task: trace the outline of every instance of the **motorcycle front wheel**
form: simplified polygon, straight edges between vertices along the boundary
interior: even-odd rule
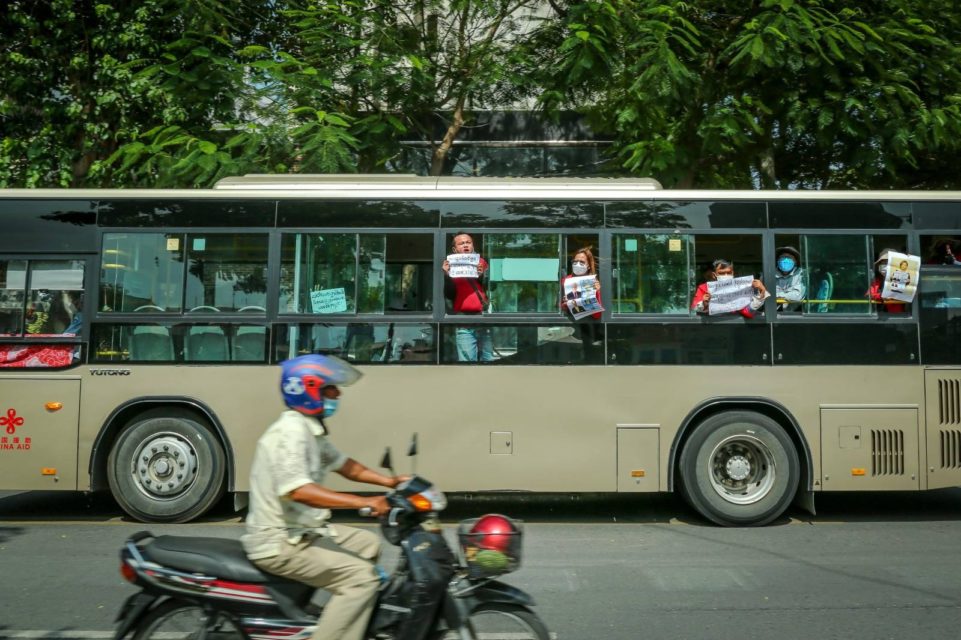
[[[486,603],[480,605],[469,615],[468,626],[475,640],[489,640],[507,638],[514,640],[547,640],[551,637],[546,626],[535,613],[521,606],[499,603]],[[460,630],[444,630],[433,636],[432,640],[461,640]]]
[[[243,636],[225,615],[216,613],[209,615],[202,607],[188,602],[176,600],[168,600],[148,613],[139,624],[132,640],[241,640]]]

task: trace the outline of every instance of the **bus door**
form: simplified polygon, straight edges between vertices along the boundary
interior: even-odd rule
[[[77,453],[81,382],[78,368],[83,359],[85,326],[83,307],[85,279],[89,261],[84,257],[44,256],[0,256],[0,488],[6,490],[77,489]]]
[[[961,267],[926,267],[922,268],[919,288],[920,306],[919,315],[922,361],[925,366],[927,477],[929,489],[961,486]]]

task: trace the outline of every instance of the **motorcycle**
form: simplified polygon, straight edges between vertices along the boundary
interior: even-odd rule
[[[389,577],[380,567],[381,583],[365,637],[371,640],[481,640],[489,638],[548,640],[550,633],[532,608],[535,602],[528,594],[496,579],[520,566],[522,531],[521,524],[497,513],[462,521],[458,526],[459,554],[455,554],[443,534],[438,514],[447,507],[446,496],[429,481],[415,474],[386,495],[390,511],[379,519],[380,528],[386,541],[401,548],[398,563]],[[322,610],[311,603],[315,588],[261,571],[247,559],[239,541],[219,538],[156,536],[144,531],[132,535],[122,547],[120,573],[141,590],[127,599],[118,615],[114,640],[121,640],[132,634],[133,640],[188,638],[200,640],[305,640],[311,637]],[[381,464],[392,471],[388,449]],[[416,440],[408,454],[415,455]]]

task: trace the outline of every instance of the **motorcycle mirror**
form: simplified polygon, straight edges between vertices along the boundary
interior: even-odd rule
[[[380,466],[389,470],[392,475],[396,475],[393,470],[392,461],[391,451],[390,447],[386,447],[382,458],[380,464]]]
[[[412,458],[412,474],[416,476],[416,459],[418,444],[418,436],[416,432],[412,434],[412,437],[408,449],[407,455]]]
[[[415,431],[412,436],[407,453],[407,456],[416,456],[418,452],[417,450],[418,446],[418,435]]]

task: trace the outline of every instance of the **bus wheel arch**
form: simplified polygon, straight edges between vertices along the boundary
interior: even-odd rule
[[[226,489],[233,485],[233,456],[221,425],[207,408],[197,402],[163,399],[139,399],[117,409],[108,420],[98,437],[91,463],[92,487],[100,489],[109,489],[120,506],[134,519],[149,522],[185,522],[200,516],[218,501]]]
[[[679,430],[672,448],[670,459],[673,485],[696,511],[712,522],[725,526],[758,526],[767,524],[781,515],[803,490],[810,490],[812,468],[809,448],[792,416],[781,406],[766,400],[747,399],[718,401],[706,404],[691,412]]]

